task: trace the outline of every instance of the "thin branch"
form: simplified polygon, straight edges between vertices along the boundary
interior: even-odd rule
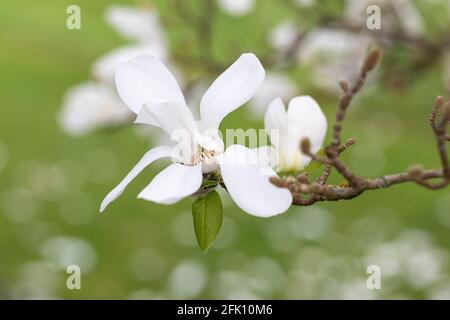
[[[347,111],[353,98],[362,88],[368,75],[375,67],[380,58],[380,52],[378,48],[370,50],[364,62],[359,75],[352,85],[344,81],[339,82],[344,94],[340,100],[333,128],[333,136],[330,145],[325,148],[325,157],[312,154],[309,139],[301,140],[300,147],[302,153],[309,156],[314,160],[325,164],[322,174],[316,181],[310,182],[309,177],[301,174],[295,179],[271,178],[271,182],[277,186],[289,189],[293,196],[293,205],[308,206],[320,201],[335,201],[352,199],[369,190],[384,189],[401,183],[413,182],[431,190],[446,188],[450,183],[450,166],[446,146],[449,135],[446,131],[450,123],[450,102],[445,103],[442,97],[437,98],[432,109],[429,121],[436,139],[437,149],[442,168],[427,170],[420,166],[412,166],[408,171],[384,176],[372,179],[362,177],[357,175],[339,158],[341,153],[350,146],[355,144],[355,140],[351,139],[341,144],[342,125]],[[340,185],[330,185],[326,184],[333,168],[348,182]],[[440,182],[432,182],[437,178],[442,178]]]

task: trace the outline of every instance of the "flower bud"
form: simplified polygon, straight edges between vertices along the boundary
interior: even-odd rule
[[[343,92],[346,93],[349,91],[349,83],[345,80],[340,80],[339,83],[339,85]]]
[[[271,183],[280,188],[287,188],[287,182],[284,180],[278,177],[277,177],[273,176],[275,177],[270,177],[269,180]]]
[[[300,144],[300,149],[303,154],[308,155],[311,153],[311,143],[309,139],[307,138],[303,138]]]
[[[373,70],[377,64],[380,58],[381,54],[381,53],[380,49],[376,47],[376,48],[371,49],[367,56],[366,57],[361,70],[363,74]]]
[[[445,103],[445,101],[443,97],[442,96],[438,96],[435,101],[435,106],[436,110],[438,110],[442,109]]]
[[[444,105],[443,110],[443,114],[446,120],[446,121],[450,121],[450,102],[448,102]]]

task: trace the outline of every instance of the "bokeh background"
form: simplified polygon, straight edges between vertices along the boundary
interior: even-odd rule
[[[439,167],[434,138],[427,122],[433,101],[438,93],[448,97],[450,67],[447,50],[450,27],[449,1],[308,1],[284,0],[228,1],[224,0],[162,1],[42,1],[1,1],[0,8],[0,122],[0,297],[5,299],[32,298],[81,299],[248,298],[305,299],[450,298],[449,250],[450,246],[450,189],[432,192],[411,184],[370,192],[350,201],[335,203],[320,203],[308,208],[293,207],[287,213],[268,219],[254,217],[240,211],[223,192],[225,222],[215,244],[205,254],[198,249],[193,231],[190,198],[172,206],[163,206],[135,199],[137,195],[165,163],[159,162],[148,167],[102,215],[98,211],[100,202],[150,147],[162,139],[158,132],[132,124],[132,117],[119,104],[113,113],[111,106],[117,103],[113,88],[88,91],[87,98],[73,88],[81,85],[94,86],[105,80],[92,67],[97,59],[118,48],[144,42],[158,52],[181,81],[194,111],[203,91],[214,78],[243,52],[255,52],[266,67],[269,79],[258,97],[225,119],[222,128],[261,128],[265,108],[272,97],[280,95],[286,100],[298,94],[311,94],[318,100],[331,124],[338,100],[337,80],[351,78],[356,72],[368,46],[377,42],[384,50],[382,65],[350,109],[343,136],[359,142],[342,157],[359,174],[369,177],[406,170],[414,162],[429,167]],[[382,10],[382,30],[369,31],[365,26],[366,8],[372,2],[379,4]],[[134,14],[122,21],[120,7],[111,5],[129,6],[150,16],[155,30],[143,31]],[[82,290],[67,290],[65,268],[71,264],[80,265],[82,274]],[[366,268],[371,264],[380,265],[382,273],[382,290],[368,290]],[[81,7],[81,30],[66,29],[67,7],[73,3]],[[118,12],[119,22],[110,17]]]

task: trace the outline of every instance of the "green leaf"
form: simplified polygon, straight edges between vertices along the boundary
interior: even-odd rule
[[[218,180],[208,179],[204,179],[202,183],[201,189],[206,188],[212,188],[216,186],[217,186],[218,182]]]
[[[195,232],[199,247],[204,253],[209,248],[216,238],[223,222],[223,208],[220,196],[216,191],[211,191],[205,196],[198,198],[192,205],[193,223]]]

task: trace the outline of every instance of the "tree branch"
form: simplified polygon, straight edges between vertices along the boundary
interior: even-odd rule
[[[450,183],[450,168],[446,145],[449,135],[446,131],[450,123],[450,102],[445,103],[444,99],[438,96],[434,104],[429,119],[430,125],[435,136],[437,149],[441,164],[441,168],[426,170],[416,165],[411,167],[408,171],[384,176],[372,179],[362,177],[357,175],[339,158],[341,153],[354,144],[356,140],[350,139],[341,145],[342,125],[347,111],[354,97],[363,87],[368,74],[374,69],[380,58],[380,50],[376,47],[369,51],[363,64],[359,75],[352,85],[342,81],[340,83],[343,92],[336,115],[331,143],[325,149],[325,157],[312,154],[310,150],[310,141],[305,139],[300,142],[300,148],[303,154],[310,156],[313,160],[321,162],[325,165],[322,173],[316,181],[310,183],[308,175],[299,174],[296,179],[290,178],[282,179],[277,177],[269,179],[276,186],[289,189],[293,196],[293,205],[308,206],[320,201],[335,201],[352,199],[369,190],[384,189],[401,183],[413,182],[431,190],[446,188]],[[333,168],[348,182],[340,185],[332,185],[326,184]],[[430,181],[441,177],[439,182]]]

